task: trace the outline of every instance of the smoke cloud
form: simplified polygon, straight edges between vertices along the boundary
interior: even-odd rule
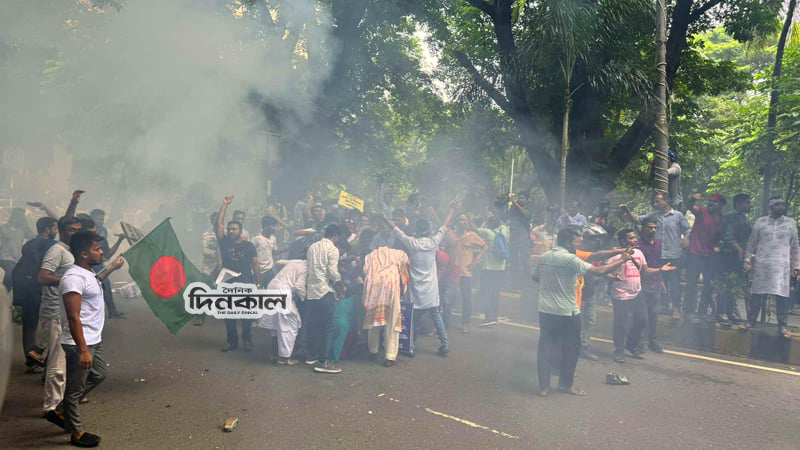
[[[67,188],[86,188],[88,198],[104,207],[144,208],[185,196],[189,186],[199,182],[210,185],[215,202],[225,192],[250,193],[253,197],[265,193],[266,149],[280,141],[261,106],[267,102],[274,110],[297,119],[310,118],[318,89],[328,75],[323,57],[306,58],[306,49],[313,48],[318,56],[331,54],[330,15],[311,0],[283,1],[280,11],[264,9],[256,15],[215,1],[160,0],[129,0],[118,9],[111,5],[97,6],[88,1],[34,2],[22,0],[5,0],[0,3],[0,133],[3,137],[0,152],[10,148],[24,155],[25,173],[32,175],[30,195],[66,200]],[[45,173],[55,158],[64,153],[72,155],[73,170],[62,166]]]

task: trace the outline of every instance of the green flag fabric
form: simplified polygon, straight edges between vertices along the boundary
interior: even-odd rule
[[[211,280],[197,269],[185,256],[169,219],[165,219],[162,223],[123,254],[129,266],[129,272],[135,282],[139,287],[145,300],[156,317],[164,323],[172,334],[176,334],[193,316],[185,310],[183,291],[191,282],[202,282],[211,285]]]

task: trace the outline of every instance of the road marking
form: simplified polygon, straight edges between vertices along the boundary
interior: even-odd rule
[[[800,372],[740,362],[717,358],[665,349],[664,353],[676,356],[705,361],[752,369],[760,370],[775,373],[800,377]],[[540,331],[539,327],[507,321],[500,321],[499,324],[504,325]],[[610,344],[614,345],[612,340],[592,337],[592,341]],[[460,315],[457,312],[452,315]]]
[[[442,417],[450,419],[470,427],[484,430],[489,431],[497,435],[505,437],[511,439],[519,439],[519,437],[487,427],[488,426],[481,425],[474,422],[457,417],[444,413],[436,411],[426,407],[425,410],[429,413]]]

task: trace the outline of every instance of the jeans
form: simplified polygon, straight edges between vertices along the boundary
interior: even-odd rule
[[[691,314],[698,312],[706,315],[708,307],[712,305],[712,296],[714,289],[714,284],[717,271],[718,259],[716,255],[712,256],[700,256],[689,254],[686,260],[686,287],[684,301],[684,313]],[[703,286],[699,310],[697,310],[697,292],[700,274],[703,276]]]
[[[613,332],[613,338],[615,349],[615,353],[622,353],[626,347],[630,350],[638,349],[641,339],[642,333],[645,327],[645,308],[641,299],[638,297],[630,300],[624,300],[612,299],[614,317]],[[627,322],[627,318],[629,314],[633,317],[633,323],[628,334],[626,340],[625,333]]]
[[[462,300],[462,324],[465,328],[469,326],[472,314],[472,277],[462,276],[459,283],[459,288],[461,292]]]
[[[84,370],[80,363],[80,352],[78,347],[74,345],[62,345],[65,354],[67,371],[66,382],[66,388],[63,403],[65,430],[69,432],[82,432],[83,428],[78,411],[79,400],[87,395],[106,378],[107,365],[103,358],[102,343],[97,344],[88,346],[89,351],[92,355],[93,361],[90,370]]]
[[[449,328],[451,315],[452,306],[455,302],[458,292],[458,288],[456,284],[452,283],[448,280],[442,279],[439,286],[440,290],[441,308],[443,321],[445,328]]]
[[[482,281],[486,304],[485,311],[485,320],[489,322],[498,320],[499,310],[499,296],[501,287],[504,281],[505,272],[497,270],[484,270]]]
[[[308,354],[309,360],[317,360],[323,363],[327,361],[335,329],[334,313],[335,313],[336,298],[334,292],[330,292],[324,295],[322,299],[316,300],[309,299],[305,301],[307,310],[308,321],[304,323],[304,328],[307,323]]]
[[[239,338],[237,331],[237,323],[241,323],[241,334],[242,340],[246,343],[252,343],[251,334],[251,326],[255,319],[224,319],[227,333],[227,343],[231,346],[235,347],[238,346]]]
[[[758,316],[767,297],[767,294],[752,294],[747,316],[748,316],[748,321],[751,327],[755,326],[758,318]],[[787,324],[789,309],[789,298],[775,295],[776,312],[779,329],[783,329]]]
[[[663,260],[664,264],[668,263],[674,267],[678,267],[677,270],[662,272],[661,274],[667,288],[669,296],[668,298],[672,305],[672,309],[680,309],[681,301],[681,286],[680,286],[683,263],[682,259],[678,258],[676,259],[667,259]]]
[[[646,310],[646,318],[647,338],[650,343],[656,342],[657,336],[657,327],[658,323],[657,312],[657,306],[661,303],[663,295],[663,291],[642,291],[638,297],[644,302]]]
[[[433,307],[435,308],[421,309],[413,309],[412,326],[412,331],[411,329],[412,336],[410,344],[412,354],[414,351],[414,343],[416,340],[417,335],[414,324],[424,313],[429,312],[433,321],[440,344],[440,348],[443,350],[449,350],[447,334],[439,307]]]
[[[539,386],[540,390],[550,389],[550,377],[558,364],[559,380],[559,388],[572,389],[580,349],[581,329],[581,319],[580,314],[572,316],[560,316],[539,312],[540,334],[537,355],[537,367]]]

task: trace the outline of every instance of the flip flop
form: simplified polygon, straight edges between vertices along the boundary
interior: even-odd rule
[[[585,396],[586,392],[578,387],[564,388],[558,387],[557,391],[561,393],[564,393],[576,396]]]

